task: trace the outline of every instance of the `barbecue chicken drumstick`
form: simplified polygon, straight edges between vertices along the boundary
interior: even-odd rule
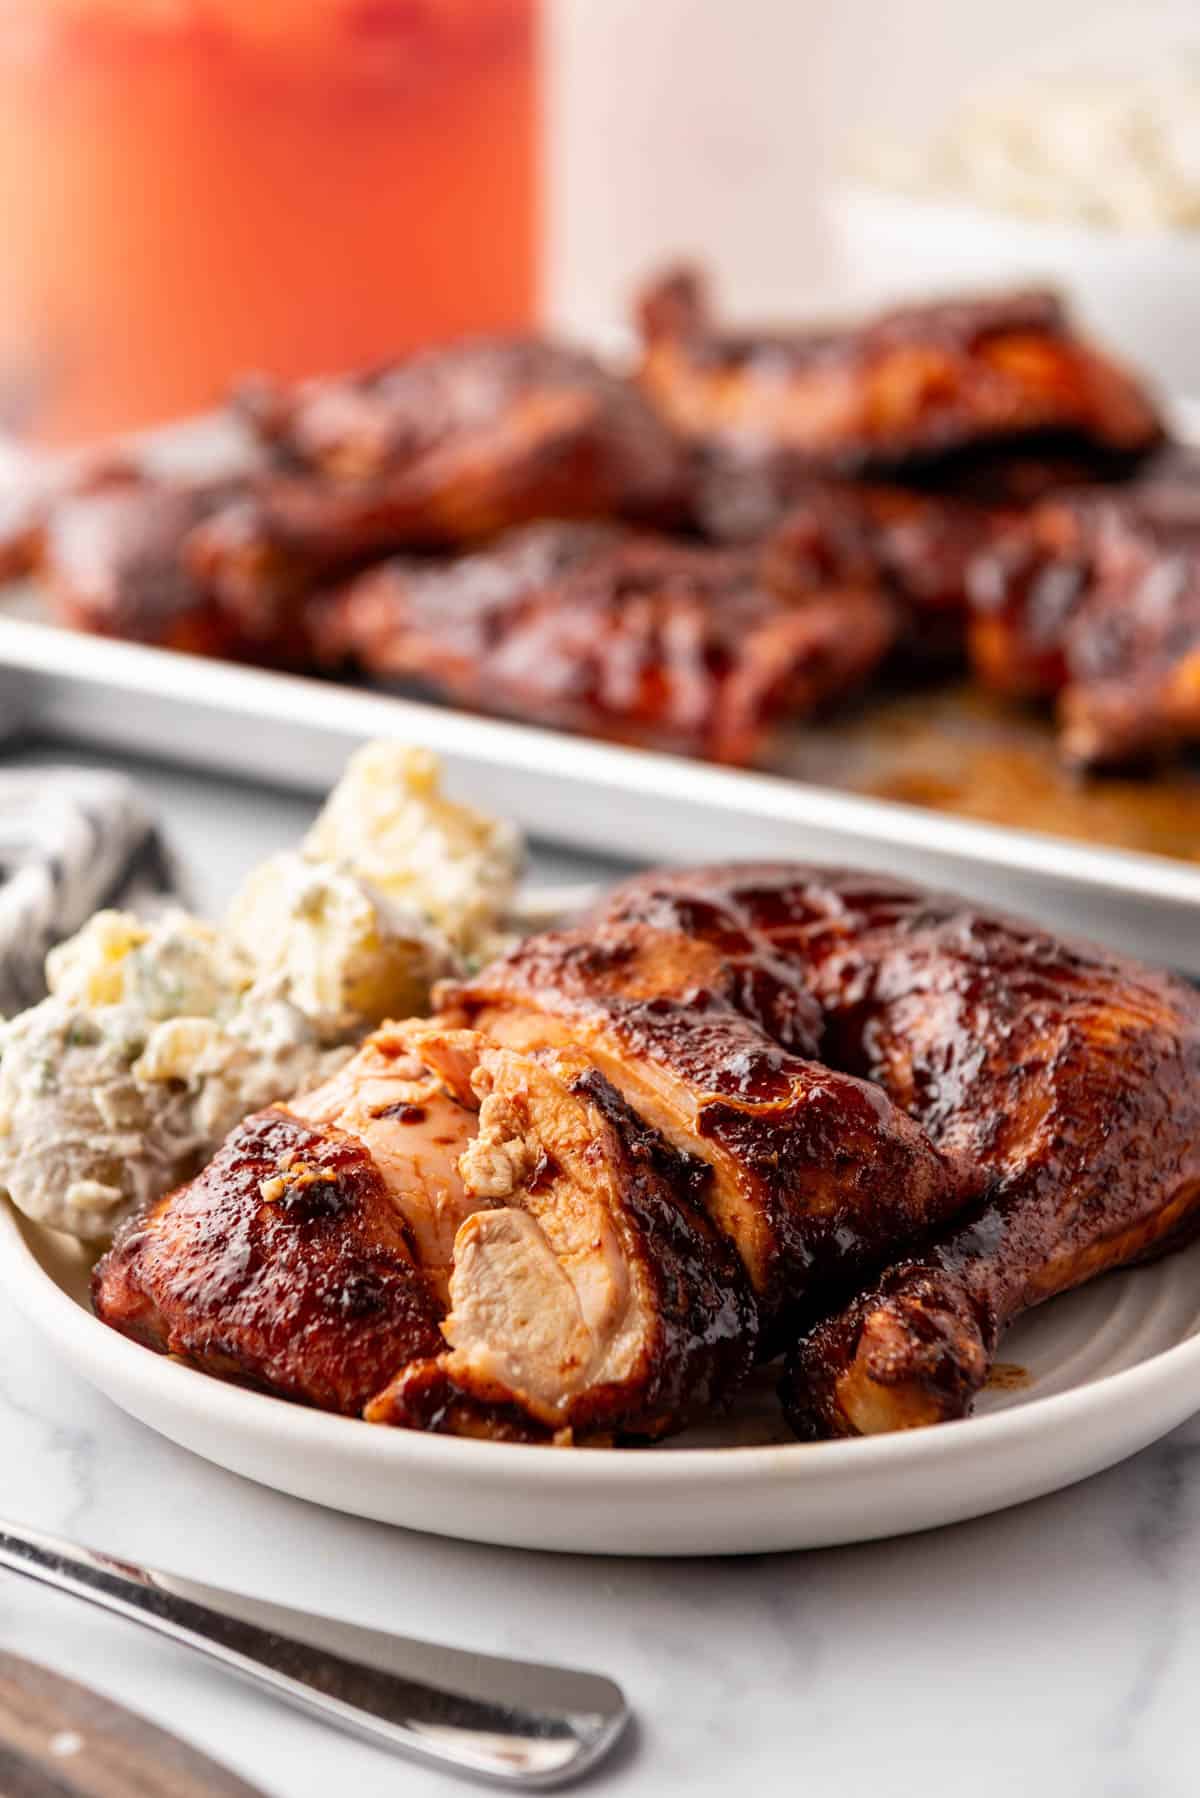
[[[1063,942],[1028,924],[886,879],[767,865],[643,877],[616,893],[603,916],[647,918],[712,943],[742,966],[755,966],[768,951],[801,970],[806,993],[821,1007],[824,1059],[876,1082],[915,1121],[958,1173],[969,1199],[958,1222],[939,1232],[801,1342],[788,1367],[784,1403],[801,1435],[869,1433],[964,1415],[986,1379],[1000,1332],[1021,1311],[1103,1271],[1162,1251],[1200,1225],[1200,995],[1184,982],[1088,945]]]

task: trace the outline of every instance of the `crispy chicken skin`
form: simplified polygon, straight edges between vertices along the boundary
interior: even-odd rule
[[[638,306],[643,345],[640,379],[643,389],[673,429],[701,454],[779,456],[810,471],[850,473],[920,461],[981,444],[1068,435],[1106,452],[1135,456],[1154,446],[1164,434],[1155,408],[1129,375],[1074,335],[1060,305],[1051,293],[1027,293],[906,307],[850,328],[729,332],[714,321],[703,280],[693,269],[668,272],[646,290]]]
[[[271,1108],[239,1124],[204,1173],[124,1228],[94,1274],[94,1307],[103,1321],[155,1349],[321,1408],[356,1414],[400,1362],[435,1352],[440,1341],[435,1300],[412,1256],[401,1215],[391,1202],[381,1175],[361,1141],[335,1130],[310,1128],[281,1108]]]
[[[832,704],[858,688],[880,664],[896,636],[895,602],[874,580],[807,585],[793,569],[787,545],[768,560],[756,548],[721,550],[598,527],[545,523],[514,532],[473,554],[441,565],[401,558],[372,569],[310,608],[309,630],[319,661],[333,668],[349,660],[378,677],[407,680],[468,705],[529,721],[740,765],[760,758],[780,721]]]
[[[202,1175],[124,1227],[94,1275],[93,1302],[101,1320],[157,1349],[320,1407],[354,1413],[411,1357],[436,1353],[453,1235],[471,1208],[455,1163],[475,1127],[477,1104],[468,1082],[473,1044],[422,1024],[378,1031],[334,1079],[289,1105],[273,1107],[239,1124]]]
[[[712,943],[738,964],[753,964],[765,948],[793,962],[824,1018],[823,1057],[880,1085],[958,1172],[968,1201],[961,1218],[886,1272],[868,1291],[811,1333],[790,1360],[783,1393],[790,1420],[803,1435],[868,1433],[964,1415],[986,1378],[1000,1331],[1021,1311],[1096,1274],[1161,1251],[1200,1222],[1200,995],[1183,982],[1088,945],[1063,942],[1028,924],[882,878],[767,864],[644,877],[617,891],[603,915],[643,918]]]
[[[1066,494],[1013,521],[971,565],[968,583],[972,611],[969,638],[974,671],[991,689],[1017,697],[1057,697],[1062,753],[1080,766],[1124,763],[1158,755],[1200,738],[1200,461],[1193,454],[1175,453],[1122,490]]]

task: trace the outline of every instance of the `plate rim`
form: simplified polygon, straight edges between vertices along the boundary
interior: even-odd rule
[[[928,1428],[848,1440],[672,1449],[662,1452],[607,1447],[567,1453],[552,1445],[487,1442],[369,1424],[364,1419],[328,1413],[223,1380],[130,1341],[83,1308],[43,1266],[28,1241],[27,1228],[41,1230],[0,1200],[0,1284],[19,1311],[57,1345],[66,1337],[72,1368],[94,1385],[86,1364],[96,1359],[92,1346],[102,1339],[106,1355],[168,1406],[203,1413],[208,1423],[241,1422],[243,1430],[272,1418],[272,1436],[363,1453],[370,1434],[372,1458],[402,1466],[415,1462],[426,1472],[451,1475],[489,1464],[499,1483],[525,1484],[530,1473],[559,1485],[625,1486],[632,1466],[639,1484],[657,1487],[689,1486],[700,1475],[710,1487],[719,1476],[741,1482],[749,1476],[842,1476],[851,1468],[865,1477],[883,1469],[980,1457],[1015,1447],[1067,1420],[1078,1427],[1117,1404],[1137,1401],[1192,1369],[1200,1375],[1200,1330],[1128,1367],[983,1417],[976,1416]],[[1200,1380],[1191,1413],[1200,1411]]]

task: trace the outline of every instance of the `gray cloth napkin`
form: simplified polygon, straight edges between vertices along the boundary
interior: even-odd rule
[[[160,834],[156,822],[131,781],[119,774],[69,767],[0,771],[0,1015],[9,1016],[45,997],[44,958],[51,946],[79,929],[94,911],[107,906],[144,910],[151,901],[180,894],[180,873]]]

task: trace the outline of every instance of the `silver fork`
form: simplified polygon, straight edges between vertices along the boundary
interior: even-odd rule
[[[575,1778],[597,1763],[615,1743],[629,1717],[623,1693],[613,1681],[595,1674],[457,1650],[260,1601],[130,1563],[42,1533],[0,1522],[0,1565],[141,1624],[328,1722],[385,1748],[520,1790],[546,1789]]]

